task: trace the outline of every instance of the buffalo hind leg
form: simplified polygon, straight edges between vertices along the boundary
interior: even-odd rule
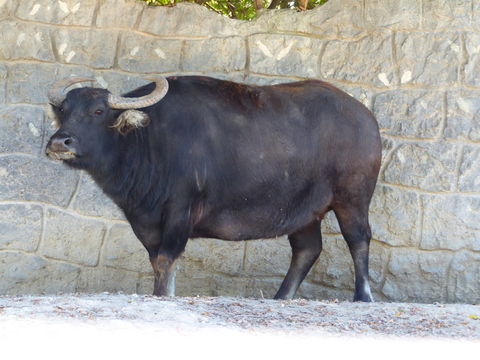
[[[320,221],[314,221],[306,227],[296,232],[289,235],[289,240],[292,250],[292,257],[290,266],[285,278],[282,283],[274,299],[292,299],[301,283],[320,254],[322,249],[322,243],[320,227]]]
[[[362,211],[354,208],[348,208],[334,209],[338,221],[341,229],[342,234],[347,243],[353,260],[355,275],[355,286],[354,301],[374,302],[370,289],[369,282],[369,271],[368,267],[369,249],[369,245],[371,237],[371,232],[368,220],[368,208]]]

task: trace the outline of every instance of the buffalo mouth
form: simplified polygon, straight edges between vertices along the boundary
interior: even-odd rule
[[[77,155],[76,153],[71,151],[59,152],[53,151],[47,148],[46,151],[46,155],[53,160],[56,160],[61,161],[74,159],[78,156]]]

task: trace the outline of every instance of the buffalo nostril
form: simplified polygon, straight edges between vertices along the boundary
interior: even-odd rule
[[[57,134],[59,135],[55,135],[51,138],[49,143],[47,147],[50,151],[57,152],[68,152],[72,151],[71,145],[72,146],[74,142],[73,138],[67,135],[63,134]]]

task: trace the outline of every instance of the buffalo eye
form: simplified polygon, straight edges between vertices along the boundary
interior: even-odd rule
[[[94,113],[97,115],[102,115],[103,114],[103,110],[101,109],[97,109]]]
[[[63,107],[59,107],[58,110],[61,114],[62,113],[64,112],[64,108]]]

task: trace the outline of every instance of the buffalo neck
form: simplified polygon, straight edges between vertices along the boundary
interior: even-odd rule
[[[112,150],[113,157],[108,161],[95,169],[91,169],[89,172],[97,183],[108,196],[127,214],[142,208],[146,211],[152,210],[160,205],[162,201],[164,192],[162,175],[164,172],[162,168],[162,162],[158,162],[159,156],[159,150],[153,147],[148,128],[135,130],[125,136],[118,135]]]

